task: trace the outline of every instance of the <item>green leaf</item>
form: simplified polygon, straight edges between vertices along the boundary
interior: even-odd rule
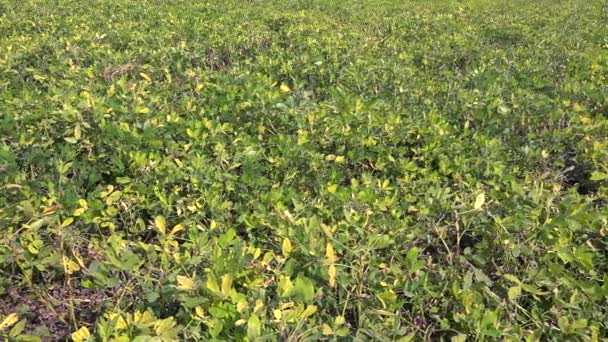
[[[415,332],[410,334],[402,337],[395,341],[400,342],[410,342],[414,340],[416,336]]]
[[[591,175],[590,180],[593,181],[600,181],[607,180],[608,178],[608,173],[603,173],[598,171],[594,171]]]
[[[406,255],[406,267],[409,273],[414,273],[424,268],[426,264],[424,261],[418,260],[419,252],[419,248],[415,247],[409,250]]]
[[[393,291],[389,289],[377,295],[378,299],[382,302],[385,308],[395,303],[397,299],[397,294]]]
[[[28,320],[22,319],[14,325],[11,329],[9,333],[9,336],[14,338],[19,336],[25,329],[27,321]]]
[[[574,330],[582,329],[586,328],[588,324],[588,320],[586,319],[578,319],[571,324],[570,328]]]
[[[295,297],[302,301],[309,303],[314,300],[314,286],[312,281],[306,277],[300,274],[294,282],[292,287],[287,290],[286,296],[291,297]]]
[[[589,270],[593,269],[593,261],[595,254],[594,252],[585,246],[581,247],[579,247],[575,249],[574,254],[575,261],[577,262],[586,269]]]
[[[226,247],[232,243],[232,242],[236,236],[236,232],[234,229],[230,228],[224,234],[220,235],[219,239],[218,240],[218,244],[222,247]]]

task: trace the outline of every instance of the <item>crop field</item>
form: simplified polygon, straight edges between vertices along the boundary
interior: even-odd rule
[[[596,0],[343,0],[104,0],[0,0],[0,341],[400,341],[605,341],[608,336],[608,2]]]

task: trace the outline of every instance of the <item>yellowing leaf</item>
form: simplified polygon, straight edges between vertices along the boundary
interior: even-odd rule
[[[11,313],[13,314],[10,314],[6,317],[4,319],[0,324],[0,331],[6,330],[8,328],[15,324],[19,319],[18,315],[15,313]]]
[[[80,270],[80,268],[79,264],[71,260],[67,257],[64,255],[62,258],[62,262],[64,269],[65,273],[69,275],[74,273]]]
[[[302,312],[301,316],[304,318],[311,316],[317,312],[317,306],[313,305],[310,305]]]
[[[213,274],[209,274],[207,278],[206,285],[207,288],[211,291],[217,293],[221,293],[220,288],[217,282],[217,280]]]
[[[263,301],[259,300],[256,300],[255,306],[253,310],[253,313],[258,313],[264,308],[264,304]]]
[[[82,130],[80,126],[81,125],[76,125],[74,131],[74,137],[77,141],[78,140],[81,138],[82,134]]]
[[[285,84],[281,84],[280,87],[280,92],[282,93],[286,93],[290,92],[290,88]]]
[[[180,290],[194,290],[195,288],[195,283],[194,279],[191,278],[186,276],[177,276],[176,278],[178,285],[175,287]]]
[[[284,237],[282,244],[282,253],[285,258],[286,258],[289,256],[293,249],[292,245],[289,239],[285,238]]]
[[[485,194],[486,193],[482,192],[481,193],[477,195],[475,201],[474,205],[474,209],[476,210],[481,208],[485,202]]]
[[[468,335],[461,334],[451,337],[451,342],[466,342],[467,338],[467,336]]]
[[[261,329],[262,331],[261,323],[259,318],[256,314],[252,314],[249,318],[247,322],[247,335],[249,339],[253,341],[258,337],[261,335]]]
[[[166,232],[166,221],[164,217],[162,216],[156,216],[154,220],[156,226],[159,232],[164,235]]]
[[[221,291],[225,296],[229,296],[232,291],[233,277],[231,274],[224,274],[221,278],[222,281],[221,286]]]
[[[508,289],[508,296],[509,300],[513,301],[518,298],[521,294],[521,286],[514,286]]]
[[[79,329],[71,334],[71,337],[74,342],[81,342],[87,340],[91,335],[87,327],[84,326]]]

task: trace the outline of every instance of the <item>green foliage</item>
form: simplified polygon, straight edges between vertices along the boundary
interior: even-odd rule
[[[0,1],[0,340],[31,341],[71,339],[75,341],[271,341],[564,340],[597,341],[608,333],[608,23],[602,1],[362,1],[297,0],[271,1],[110,0]]]

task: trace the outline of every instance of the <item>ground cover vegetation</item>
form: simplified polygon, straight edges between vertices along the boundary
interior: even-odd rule
[[[485,1],[308,0],[194,1],[4,0],[0,2],[0,340],[13,341],[415,341],[422,340],[481,341],[598,341],[608,335],[608,8],[602,0]]]

